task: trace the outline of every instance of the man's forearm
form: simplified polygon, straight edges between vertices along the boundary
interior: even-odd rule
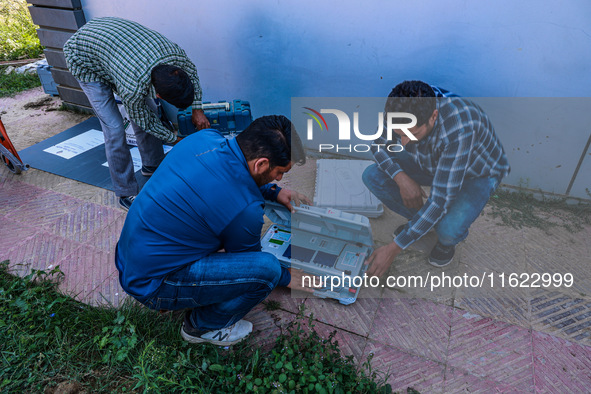
[[[393,179],[399,187],[400,187],[411,179],[404,171],[400,171],[394,175]]]
[[[402,177],[406,175],[403,171],[398,172],[395,176],[394,174],[393,180],[397,181],[398,183],[398,180]]]

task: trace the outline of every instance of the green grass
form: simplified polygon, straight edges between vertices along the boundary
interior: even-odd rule
[[[40,57],[43,52],[43,48],[40,43],[36,31],[36,27],[33,23],[28,10],[26,0],[2,0],[0,3],[0,36],[2,39],[0,42],[0,61],[21,59],[36,58]]]
[[[525,227],[538,228],[546,231],[553,227],[560,227],[572,233],[582,230],[585,225],[591,224],[591,204],[580,202],[576,204],[569,204],[565,199],[548,197],[542,193],[541,198],[537,198],[532,194],[521,190],[517,191],[498,189],[488,202],[492,209],[489,214],[496,218],[500,218],[503,225],[510,226],[517,229]]]
[[[27,90],[41,85],[41,81],[37,74],[21,74],[13,73],[6,75],[4,73],[5,67],[0,67],[0,97],[4,97],[11,96],[19,92]]]
[[[36,31],[36,27],[33,23],[27,7],[26,0],[2,0],[0,3],[0,38],[0,61],[22,59],[37,58],[41,56],[43,52],[43,48],[40,43]],[[19,92],[41,85],[40,79],[36,74],[30,75],[25,75],[13,73],[4,75],[5,67],[0,67],[0,97],[4,97],[11,96]]]
[[[278,337],[272,349],[266,351],[247,342],[226,349],[209,345],[191,345],[181,340],[179,333],[180,315],[162,316],[135,303],[129,303],[118,309],[90,307],[56,291],[56,283],[62,274],[56,269],[50,272],[36,271],[23,278],[9,274],[7,261],[0,263],[0,392],[51,392],[61,385],[67,384],[89,392],[120,392],[265,393],[391,393],[391,387],[383,383],[387,377],[371,369],[371,356],[358,371],[351,357],[342,357],[333,333],[327,338],[320,337],[315,331],[313,318],[305,318],[302,311]]]

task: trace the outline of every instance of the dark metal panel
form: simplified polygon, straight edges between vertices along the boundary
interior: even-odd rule
[[[41,28],[36,30],[41,44],[42,46],[53,48],[62,48],[65,43],[75,32],[58,31],[49,29]]]
[[[64,54],[61,50],[46,48],[44,51],[44,53],[49,65],[55,67],[64,68],[62,69],[67,69],[67,66]]]
[[[77,88],[80,89],[80,86],[78,82],[72,75],[69,71],[53,67],[51,70],[52,76],[55,82],[60,85]]]
[[[91,115],[95,115],[94,114],[93,108],[80,105],[67,102],[66,102],[62,100],[62,104],[65,108],[87,114]]]
[[[52,7],[54,8],[77,9],[81,8],[81,0],[27,0],[27,3],[38,6]]]
[[[33,22],[39,26],[69,30],[76,30],[86,23],[85,17],[82,10],[73,10],[55,9],[42,7],[30,6],[29,9]]]
[[[91,107],[90,103],[87,98],[83,91],[69,87],[58,85],[57,88],[61,99],[65,102],[70,103],[75,105],[79,105],[87,107]]]

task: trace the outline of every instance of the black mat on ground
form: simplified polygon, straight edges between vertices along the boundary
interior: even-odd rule
[[[81,148],[82,152],[68,159],[56,154],[44,151],[74,137],[79,136],[91,130],[101,131],[100,122],[95,116],[81,123],[56,135],[19,152],[22,161],[34,168],[110,190],[114,190],[110,177],[108,168],[102,164],[106,162],[105,148],[103,143],[85,151]],[[141,171],[137,171],[135,175],[141,188],[148,178],[141,175]]]

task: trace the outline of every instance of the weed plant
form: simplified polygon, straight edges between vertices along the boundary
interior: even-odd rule
[[[501,218],[502,224],[518,229],[524,227],[532,227],[541,229],[546,231],[553,227],[561,227],[572,233],[579,231],[586,225],[591,224],[591,204],[582,203],[572,204],[567,203],[565,199],[547,197],[543,193],[539,199],[532,194],[524,191],[511,191],[503,189],[498,189],[489,202],[491,209],[490,214],[495,218]]]
[[[270,351],[246,342],[228,349],[209,345],[192,345],[180,340],[179,330],[181,317],[177,315],[160,315],[135,303],[127,303],[121,308],[99,308],[86,305],[56,291],[56,284],[62,274],[57,268],[49,272],[35,271],[23,278],[11,275],[7,261],[0,263],[0,392],[58,392],[62,384],[67,383],[87,392],[172,392],[215,393],[391,393],[391,386],[383,384],[387,377],[371,369],[371,356],[357,369],[351,357],[342,357],[333,333],[324,339],[315,332],[313,319],[304,317],[303,310],[280,334]]]
[[[39,58],[43,51],[43,48],[40,43],[36,31],[36,27],[33,23],[27,7],[26,0],[2,0],[0,3],[0,37],[3,37],[0,41],[0,61],[33,58]]]
[[[4,74],[5,67],[0,67],[0,98],[3,97],[11,96],[19,92],[33,88],[41,85],[41,81],[37,74],[18,74],[14,72],[7,75]]]

